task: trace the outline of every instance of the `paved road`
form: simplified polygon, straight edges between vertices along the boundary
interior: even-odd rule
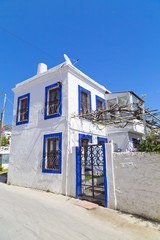
[[[138,224],[133,224],[124,218],[115,211],[99,207],[93,210],[87,210],[76,205],[79,200],[50,193],[38,191],[20,187],[17,187],[0,183],[0,240],[54,240],[84,240],[88,239],[93,240],[144,240],[160,240],[160,232],[151,228],[142,226]]]

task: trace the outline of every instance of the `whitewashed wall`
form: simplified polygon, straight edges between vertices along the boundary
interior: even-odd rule
[[[68,161],[66,164],[66,183],[67,187],[66,194],[69,195],[75,196],[75,183],[76,185],[75,178],[75,164],[76,158],[74,157],[76,152],[72,152],[75,146],[79,146],[79,134],[91,135],[92,137],[92,143],[97,144],[97,137],[101,137],[106,138],[107,136],[107,129],[103,126],[99,124],[95,124],[93,125],[89,120],[76,117],[72,117],[74,113],[78,114],[79,99],[78,96],[78,85],[79,85],[84,88],[91,92],[91,101],[92,109],[95,110],[96,108],[96,95],[104,99],[105,88],[92,80],[90,81],[87,76],[85,77],[81,75],[74,71],[71,71],[71,69],[67,69],[69,70],[68,77],[68,132],[69,130],[68,139]]]
[[[100,128],[93,126],[90,121],[70,118],[71,114],[76,110],[78,114],[78,85],[80,85],[90,91],[91,91],[92,103],[93,108],[96,108],[95,94],[103,98],[104,96],[105,88],[97,84],[92,79],[90,85],[88,80],[82,79],[78,76],[68,73],[68,66],[64,65],[62,68],[57,66],[56,68],[58,71],[53,72],[52,69],[45,73],[36,76],[28,80],[17,85],[14,90],[15,94],[14,103],[13,120],[12,139],[10,161],[8,176],[8,183],[29,187],[46,190],[48,189],[53,192],[67,194],[71,191],[66,189],[72,187],[67,184],[70,183],[70,168],[72,167],[70,163],[70,158],[72,158],[72,147],[78,146],[79,133],[82,133],[93,136],[93,142],[97,144],[97,136],[102,136],[106,137],[106,130],[100,126]],[[42,173],[43,143],[43,138],[45,134],[59,133],[62,132],[62,174]],[[45,92],[45,87],[58,82],[58,81],[62,83],[62,116],[60,117],[48,119],[44,120]],[[17,101],[19,96],[21,96],[30,92],[30,101],[29,124],[16,125]]]
[[[12,137],[10,159],[8,178],[8,183],[23,186],[46,190],[48,189],[53,192],[67,194],[71,192],[69,184],[70,180],[70,169],[72,166],[71,161],[73,161],[72,152],[72,148],[79,145],[79,133],[88,135],[92,135],[92,142],[96,144],[97,142],[97,137],[107,137],[108,132],[107,128],[100,124],[98,125],[94,125],[89,121],[85,119],[73,118],[71,116],[75,111],[78,115],[78,85],[90,91],[91,95],[92,109],[96,110],[96,95],[104,99],[105,88],[94,81],[73,67],[62,64],[42,74],[36,76],[28,80],[17,85],[14,90],[15,94],[14,103]],[[62,174],[42,173],[43,137],[47,134],[58,133],[62,131]],[[58,82],[62,82],[62,116],[60,117],[48,119],[44,120],[45,92],[45,87]],[[21,96],[30,92],[30,105],[29,124],[16,125],[17,101],[19,96]]]
[[[12,138],[10,159],[8,177],[8,183],[23,186],[46,190],[48,189],[53,192],[65,194],[66,190],[66,162],[68,157],[67,152],[68,135],[67,126],[68,100],[67,72],[62,70],[60,72],[39,76],[34,81],[23,84],[15,89],[14,107],[13,116],[13,121]],[[42,173],[43,144],[43,138],[45,134],[60,133],[58,132],[62,132],[62,174]],[[52,84],[57,83],[58,81],[62,82],[62,116],[60,117],[48,119],[44,120],[45,92],[45,87]],[[28,124],[16,125],[17,100],[19,96],[21,96],[30,92],[30,105],[29,122]]]
[[[105,94],[105,88],[102,86],[96,83],[95,84],[82,76],[80,76],[77,74],[72,74],[75,72],[69,72],[68,77],[68,103],[69,117],[69,147],[70,151],[72,151],[72,147],[77,146],[79,145],[78,140],[79,133],[89,135],[93,136],[92,137],[92,142],[96,144],[97,144],[97,137],[102,137],[106,138],[107,136],[107,130],[103,125],[99,124],[92,124],[90,120],[85,119],[74,118],[71,117],[73,113],[79,114],[78,113],[78,85],[79,85],[84,88],[91,92],[91,100],[92,110],[96,110],[96,95],[104,99],[105,99],[104,92]]]
[[[133,148],[133,143],[132,138],[141,139],[142,139],[142,135],[141,134],[133,133],[130,132],[126,130],[128,129],[119,129],[119,132],[112,133],[108,132],[108,141],[112,140],[114,143],[114,151],[117,152],[118,150],[118,148],[123,152],[129,151],[128,150],[129,147]]]
[[[112,207],[123,211],[135,214],[145,217],[157,220],[160,220],[160,154],[140,153],[113,153],[113,160],[108,154],[107,164],[109,169],[112,164],[113,166],[112,174],[108,177],[110,179],[114,178],[115,195],[115,199],[111,202]],[[113,187],[113,180],[110,185]]]

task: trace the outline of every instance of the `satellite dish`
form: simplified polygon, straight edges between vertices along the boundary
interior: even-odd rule
[[[72,65],[72,64],[69,58],[66,54],[64,54],[64,58],[65,58],[67,64]]]

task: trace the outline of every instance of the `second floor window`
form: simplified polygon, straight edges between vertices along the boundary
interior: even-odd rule
[[[52,118],[60,116],[62,113],[62,86],[59,84],[57,83],[46,87],[45,91],[45,119],[50,118]]]
[[[118,113],[116,112],[117,106],[117,99],[115,98],[113,99],[111,99],[107,101],[107,107],[110,112],[109,111],[109,115],[111,119],[115,119],[116,117],[114,116]]]
[[[59,87],[55,87],[57,88],[54,88],[50,90],[49,91],[48,96],[49,94],[48,99],[49,97],[48,101],[49,99],[48,104],[48,115],[56,114],[59,113],[59,102],[60,104],[59,97]]]
[[[20,103],[20,108],[19,117],[20,119],[18,120],[23,121],[27,120],[27,104],[28,106],[27,102],[28,104],[28,100],[29,99],[25,98],[21,100]]]
[[[82,114],[86,114],[90,112],[89,98],[89,94],[83,91],[81,91],[81,112]]]
[[[91,112],[91,95],[90,91],[87,90],[79,86],[79,115],[83,114],[87,114]]]
[[[21,96],[18,98],[17,113],[16,125],[27,123],[29,122],[29,106],[30,98],[30,94],[26,94],[26,95]]]
[[[98,110],[103,110],[104,108],[104,106],[102,105],[104,105],[102,101],[100,100],[97,101],[98,106]]]
[[[105,110],[105,100],[101,98],[98,96],[96,96],[96,110],[98,111]],[[98,119],[101,120],[105,118],[105,113],[98,112],[98,116],[99,114]]]

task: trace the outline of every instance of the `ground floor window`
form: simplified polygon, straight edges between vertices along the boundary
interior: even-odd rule
[[[97,137],[97,144],[100,145],[104,145],[102,144],[107,143],[107,138]]]
[[[91,142],[92,144],[92,136],[83,134],[79,134],[79,145],[81,148],[81,152],[83,156],[83,159],[82,160],[85,167],[85,171],[90,171],[90,157],[89,159],[90,152],[88,148],[88,146]]]
[[[55,173],[61,173],[61,165],[62,147],[62,133],[56,133],[52,134],[44,135],[43,152],[43,157],[42,172]]]
[[[134,150],[135,149],[137,149],[137,148],[140,143],[140,139],[132,138],[132,142]]]
[[[92,136],[83,134],[79,134],[79,146],[86,147],[84,146],[88,146],[89,143],[92,143]]]

